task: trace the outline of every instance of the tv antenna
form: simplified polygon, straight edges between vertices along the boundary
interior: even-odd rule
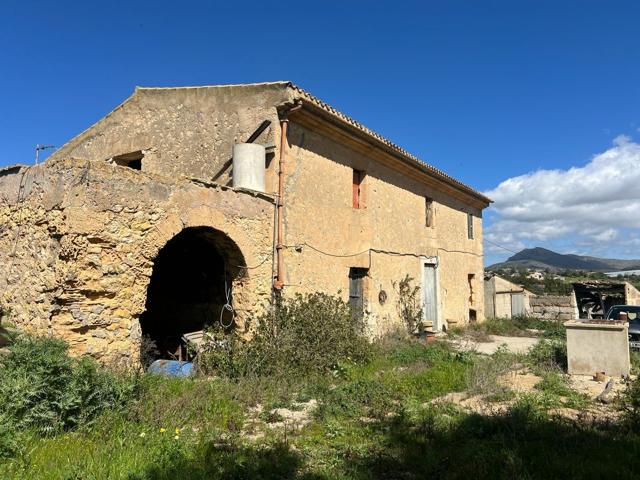
[[[48,149],[54,149],[56,145],[49,145],[37,144],[35,149],[36,151],[35,162],[36,166],[39,162],[39,152]]]

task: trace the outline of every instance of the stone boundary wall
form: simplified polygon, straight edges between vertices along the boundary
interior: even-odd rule
[[[242,252],[247,265],[254,266],[234,287],[234,306],[240,316],[267,303],[271,294],[272,235],[274,205],[269,199],[218,185],[205,185],[184,179],[172,179],[98,161],[64,159],[49,161],[37,166],[0,171],[0,304],[11,309],[10,320],[21,329],[42,335],[53,335],[67,340],[73,354],[89,354],[105,363],[135,365],[139,357],[141,342],[140,316],[145,310],[147,289],[156,255],[167,242],[186,228],[207,226],[216,229],[232,240]]]
[[[568,296],[544,296],[530,297],[530,315],[539,318],[557,320],[567,320],[574,319],[576,315],[576,307],[574,297],[570,295]]]

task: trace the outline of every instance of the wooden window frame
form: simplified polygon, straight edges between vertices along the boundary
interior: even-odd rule
[[[364,182],[366,175],[366,171],[360,170],[354,168],[352,175],[352,208],[357,209],[361,209],[365,207],[364,196]]]

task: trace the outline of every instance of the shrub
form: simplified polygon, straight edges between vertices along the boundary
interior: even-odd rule
[[[501,394],[505,392],[505,387],[500,382],[500,377],[510,371],[517,359],[515,355],[511,354],[503,345],[490,357],[480,357],[473,363],[467,371],[466,380],[467,389],[472,393],[492,396]]]
[[[13,340],[9,353],[0,358],[0,368],[2,372],[0,379],[0,415],[11,422],[18,429],[35,429],[43,434],[49,434],[86,424],[92,421],[100,412],[120,407],[135,392],[135,382],[117,376],[99,367],[93,360],[86,358],[75,360],[68,355],[68,347],[62,340],[19,335]]]
[[[23,447],[23,443],[19,437],[19,433],[15,430],[12,419],[3,414],[0,414],[0,460],[13,457],[19,453]]]
[[[567,359],[566,342],[555,339],[541,339],[537,344],[530,348],[528,355],[528,359],[531,366],[534,370],[566,370],[567,366]]]
[[[245,342],[232,333],[212,335],[199,361],[200,368],[207,373],[215,373],[230,377],[247,376],[267,376],[276,375],[297,376],[320,372],[325,373],[330,371],[342,361],[361,362],[368,358],[370,346],[365,336],[365,322],[362,316],[354,313],[349,306],[339,298],[320,293],[297,295],[290,299],[279,299],[270,310],[256,319],[252,340]]]
[[[623,412],[623,416],[627,424],[629,424],[635,431],[640,425],[640,376],[630,383],[625,391],[622,395],[620,401]]]

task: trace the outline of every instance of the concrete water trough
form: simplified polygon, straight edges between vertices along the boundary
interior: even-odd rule
[[[628,323],[613,321],[580,321],[572,320],[564,323],[567,335],[567,346],[568,374],[594,375],[599,372],[611,377],[628,376],[630,372],[630,361],[628,331]]]

